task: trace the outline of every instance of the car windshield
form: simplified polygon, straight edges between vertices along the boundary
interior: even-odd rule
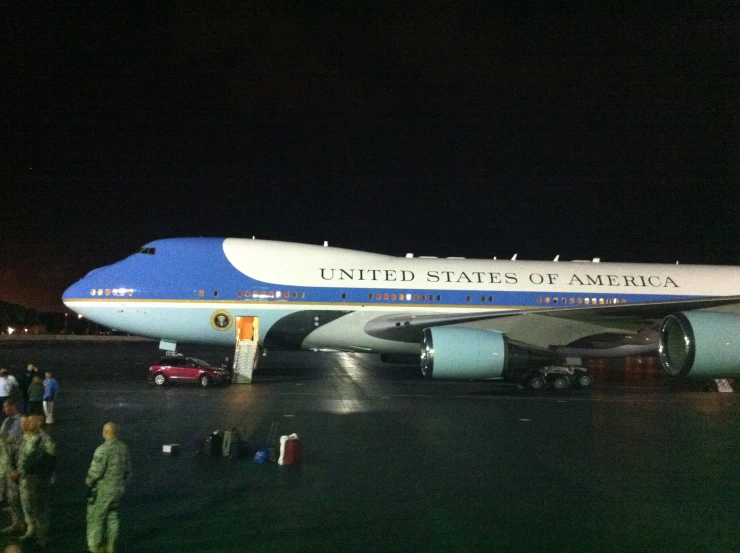
[[[201,359],[197,358],[191,358],[191,361],[203,367],[210,367],[213,366],[209,363]]]

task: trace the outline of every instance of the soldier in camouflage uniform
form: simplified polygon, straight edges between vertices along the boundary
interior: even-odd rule
[[[0,532],[5,534],[25,531],[24,517],[21,505],[17,480],[13,480],[10,476],[11,470],[16,467],[18,449],[23,435],[17,403],[9,398],[3,405],[3,410],[7,416],[0,426],[0,484],[3,484],[6,497],[10,509],[12,522],[10,526],[3,528]]]
[[[91,553],[114,553],[119,527],[118,506],[132,469],[130,456],[127,446],[117,438],[117,427],[115,423],[109,422],[103,426],[103,437],[106,441],[96,449],[86,480],[88,491],[87,522],[87,538],[88,548]]]
[[[24,432],[19,448],[17,462],[17,469],[11,471],[11,478],[17,479],[19,483],[20,498],[26,524],[26,533],[20,538],[24,541],[34,536],[40,546],[45,547],[48,542],[49,518],[49,500],[51,480],[56,462],[56,447],[51,437],[41,429],[43,417],[36,415],[23,415],[20,422]]]

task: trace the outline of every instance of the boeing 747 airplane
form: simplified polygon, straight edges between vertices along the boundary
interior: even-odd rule
[[[252,340],[261,350],[292,349],[379,353],[391,361],[416,356],[426,377],[453,379],[516,379],[537,389],[553,376],[559,388],[570,382],[586,386],[592,381],[580,364],[582,358],[658,354],[663,367],[672,375],[725,379],[740,375],[740,267],[582,262],[467,259],[455,258],[396,257],[333,247],[251,239],[177,238],[153,241],[120,262],[94,270],[66,290],[62,300],[72,310],[93,321],[121,331],[161,339],[160,348],[173,351],[180,342],[234,346],[241,340]],[[555,366],[566,367],[567,383],[561,371],[547,372]]]

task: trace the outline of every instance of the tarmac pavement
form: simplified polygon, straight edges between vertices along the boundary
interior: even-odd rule
[[[271,352],[263,359],[254,384],[205,389],[187,384],[159,388],[145,381],[149,362],[159,355],[155,343],[69,343],[55,344],[0,344],[0,363],[17,375],[28,362],[54,370],[61,385],[54,424],[48,430],[58,444],[59,460],[52,501],[52,552],[85,551],[85,475],[105,421],[115,420],[133,456],[134,474],[121,508],[120,552],[421,552],[556,551],[560,552],[691,551],[735,551],[740,540],[737,478],[740,404],[734,394],[705,393],[636,371],[635,380],[613,375],[615,367],[596,367],[597,384],[590,390],[528,392],[504,383],[422,381],[416,367],[384,365],[371,355]],[[299,467],[252,463],[254,450],[265,444],[272,421],[278,421],[278,434],[298,433],[304,447],[304,461]],[[213,458],[196,453],[196,443],[215,429],[239,428],[253,453],[248,459]],[[192,347],[184,352],[217,362],[230,353],[221,349]],[[181,443],[180,455],[163,455],[162,444]]]

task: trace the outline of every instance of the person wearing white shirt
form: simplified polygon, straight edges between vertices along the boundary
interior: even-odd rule
[[[2,368],[0,371],[0,410],[6,400],[14,390],[18,388],[18,382],[14,376],[9,374],[7,368]]]

